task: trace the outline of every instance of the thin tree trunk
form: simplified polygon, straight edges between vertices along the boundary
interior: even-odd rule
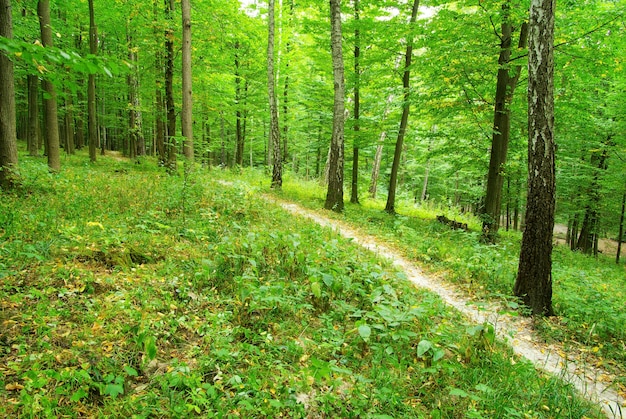
[[[351,191],[351,197],[350,202],[354,204],[359,204],[358,189],[359,163],[359,156],[360,140],[359,135],[360,127],[359,123],[360,113],[360,54],[360,34],[359,23],[360,17],[359,0],[354,0],[354,11],[355,27],[354,34],[355,38],[354,55],[354,73],[355,77],[354,92],[354,129],[353,152],[352,178]]]
[[[619,264],[621,253],[622,241],[624,229],[624,218],[626,210],[626,191],[623,195],[619,226],[619,234],[617,240],[618,244],[617,245],[616,260],[616,264]]]
[[[552,243],[554,224],[555,196],[555,165],[554,120],[554,85],[553,81],[554,65],[553,43],[554,37],[555,0],[532,0],[530,12],[530,25],[528,66],[529,70],[528,105],[528,163],[528,192],[526,218],[526,226],[523,234],[518,273],[514,287],[514,292],[531,310],[534,315],[553,315],[552,300]]]
[[[183,36],[182,55],[182,95],[183,99],[182,104],[182,122],[181,126],[184,139],[183,148],[183,154],[188,161],[192,163],[194,156],[193,129],[192,96],[192,73],[191,22],[191,13],[190,0],[181,0]]]
[[[275,90],[274,49],[275,27],[275,4],[274,0],[269,0],[268,3],[269,10],[268,15],[268,47],[267,54],[268,90],[270,114],[270,142],[272,154],[272,164],[273,166],[271,187],[280,190],[282,187],[282,166],[281,149],[279,125],[278,117],[277,100]]]
[[[47,136],[46,135],[48,164],[49,170],[57,173],[60,169],[60,145],[58,121],[57,100],[57,96],[55,88],[51,81],[43,79],[43,88],[47,93],[47,98],[44,99],[44,106]],[[38,0],[38,11],[43,47],[53,46],[51,25],[49,0]]]
[[[235,95],[236,117],[236,140],[235,159],[235,163],[240,166],[243,166],[244,148],[244,142],[242,122],[243,117],[241,108],[242,104],[241,91],[241,85],[240,62],[239,55],[240,45],[238,41],[236,41],[234,47],[235,57],[234,61],[235,67]]]
[[[403,98],[403,110],[401,118],[400,126],[396,143],[391,173],[388,196],[385,211],[391,214],[395,214],[395,200],[397,184],[397,178],[402,155],[403,143],[406,131],[410,109],[410,77],[413,46],[413,42],[412,35],[409,35],[405,57],[405,64],[403,76],[403,87],[404,91]],[[413,26],[417,19],[417,15],[419,7],[419,0],[414,0],[412,10],[410,25]]]
[[[158,158],[159,164],[166,165],[167,160],[165,142],[164,104],[163,93],[164,78],[163,53],[161,47],[157,46],[155,54],[155,126],[154,147]],[[155,39],[159,39],[161,36],[158,23],[159,17],[159,0],[153,0],[153,19],[155,23],[153,29]]]
[[[88,134],[89,154],[91,162],[96,162],[97,158],[98,131],[96,109],[96,87],[95,74],[89,74],[88,79]],[[95,22],[95,18],[93,0],[88,0],[90,21],[89,38],[90,54],[97,55],[97,28]]]
[[[165,89],[166,93],[165,98],[167,117],[166,143],[167,163],[167,170],[169,174],[176,174],[177,162],[176,119],[173,91],[174,52],[173,37],[174,39],[173,22],[174,0],[165,0],[165,11],[167,23],[165,34],[165,47],[166,51],[165,66]]]
[[[28,129],[27,142],[29,154],[31,156],[37,156],[39,151],[38,147],[39,143],[39,118],[38,95],[38,85],[39,81],[37,75],[27,75],[28,91]]]
[[[73,103],[72,98],[72,93],[68,90],[66,91],[65,104],[65,150],[68,155],[72,155],[75,154],[74,129]]]
[[[484,238],[490,242],[494,242],[498,232],[501,212],[501,205],[505,166],[507,157],[510,134],[510,119],[511,113],[510,106],[521,71],[521,66],[516,66],[511,73],[509,66],[511,55],[511,48],[513,28],[510,19],[510,0],[506,0],[502,5],[502,15],[500,55],[498,61],[499,67],[497,79],[493,125],[492,143],[483,221],[483,230]],[[521,28],[518,48],[522,49],[526,47],[527,41],[527,25],[525,22]]]
[[[8,58],[4,52],[0,52],[0,188],[4,189],[13,187],[17,181],[17,170],[18,162],[16,128],[16,112],[14,78],[14,69],[12,61]],[[11,0],[0,0],[0,36],[10,39],[13,39],[13,32]]]

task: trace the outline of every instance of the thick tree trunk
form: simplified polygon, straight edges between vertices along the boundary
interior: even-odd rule
[[[47,136],[46,134],[48,165],[49,170],[57,173],[60,169],[60,144],[58,123],[57,96],[54,85],[49,80],[43,80],[43,89],[47,92],[48,96],[44,101],[44,109],[45,115]],[[38,13],[43,46],[53,46],[51,25],[49,0],[38,0]]]
[[[182,120],[181,128],[184,139],[183,148],[183,154],[188,161],[193,161],[194,155],[193,130],[192,97],[192,72],[191,51],[191,15],[190,0],[181,0],[183,36],[182,55]]]
[[[174,50],[173,11],[174,13],[174,0],[165,0],[165,12],[167,21],[165,33],[165,47],[166,51],[165,66],[165,89],[166,93],[165,98],[167,117],[166,143],[167,163],[167,170],[169,174],[175,174],[177,167],[176,115],[173,93]]]
[[[359,0],[354,0],[354,9],[355,29],[354,34],[355,38],[354,55],[354,74],[355,78],[354,91],[354,129],[353,152],[352,178],[351,189],[351,197],[350,202],[354,204],[359,204],[358,189],[359,163],[359,158],[360,140],[359,136],[360,126],[359,122],[360,114],[360,54],[360,34],[359,23],[360,17]]]
[[[523,234],[518,273],[513,291],[531,310],[534,315],[553,315],[552,300],[552,241],[554,225],[555,195],[555,170],[554,115],[554,86],[553,81],[554,63],[553,46],[554,34],[555,0],[532,0],[530,12],[528,109],[529,140],[528,145],[528,192],[525,230]]]
[[[405,64],[403,76],[403,87],[404,91],[403,98],[403,109],[395,149],[390,179],[388,196],[385,211],[391,214],[395,214],[395,200],[397,184],[397,178],[402,155],[403,143],[406,131],[410,109],[410,77],[413,46],[413,38],[407,39],[407,47],[405,57]],[[410,21],[411,26],[415,24],[419,7],[419,0],[414,0],[412,8],[411,20]]]
[[[513,27],[510,21],[510,0],[506,0],[502,6],[502,15],[500,55],[498,60],[499,68],[497,77],[491,153],[490,158],[483,224],[484,238],[490,242],[494,242],[498,231],[501,211],[502,192],[505,166],[507,157],[510,134],[510,106],[521,71],[521,66],[516,66],[512,72],[509,66],[511,55],[511,48]],[[525,22],[521,28],[518,48],[525,48],[527,43],[527,26]]]
[[[38,85],[39,81],[37,75],[27,75],[28,93],[28,122],[27,145],[30,156],[37,156],[39,151],[38,144],[39,146],[39,126]]]
[[[333,68],[334,84],[333,127],[330,149],[328,186],[325,204],[325,209],[342,212],[344,208],[343,196],[344,158],[344,154],[345,92],[344,67],[342,49],[341,8],[341,0],[330,0],[331,32],[331,44]]]
[[[270,132],[269,141],[273,166],[271,187],[277,189],[282,189],[282,167],[281,148],[278,115],[278,108],[275,87],[276,86],[274,64],[274,49],[275,27],[275,4],[274,0],[269,0],[268,3],[269,10],[268,15],[268,46],[267,55],[268,89],[270,116]]]
[[[95,74],[89,74],[88,79],[88,134],[89,154],[91,162],[96,162],[97,158],[98,132],[96,109],[96,91]],[[93,0],[89,0],[89,9],[90,23],[89,38],[90,54],[97,55],[97,28],[95,24],[95,18]]]
[[[17,180],[17,170],[18,162],[16,129],[16,112],[13,62],[8,59],[4,52],[0,52],[0,188],[8,188],[13,187]],[[12,12],[10,0],[0,0],[0,36],[10,39],[14,38],[13,37]]]

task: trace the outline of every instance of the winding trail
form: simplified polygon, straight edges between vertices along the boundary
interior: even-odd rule
[[[577,364],[567,358],[566,354],[551,345],[542,344],[535,337],[530,319],[504,314],[501,306],[493,303],[474,304],[471,299],[449,285],[438,279],[425,276],[415,264],[397,252],[379,242],[376,237],[363,234],[340,221],[331,219],[311,210],[306,209],[291,202],[282,200],[270,195],[262,195],[264,199],[275,204],[296,215],[311,219],[318,224],[330,228],[359,245],[391,261],[406,273],[408,279],[417,286],[431,291],[439,295],[448,305],[452,306],[469,318],[473,322],[481,324],[487,322],[494,326],[498,337],[504,341],[519,355],[529,360],[539,369],[554,375],[571,384],[587,399],[601,405],[608,418],[626,419],[626,401],[613,387],[614,378],[608,372],[590,365]]]

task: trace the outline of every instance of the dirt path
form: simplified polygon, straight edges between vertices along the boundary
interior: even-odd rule
[[[427,289],[441,296],[444,301],[464,314],[473,322],[481,324],[487,322],[493,325],[499,338],[507,342],[517,354],[530,360],[537,368],[557,376],[570,383],[586,398],[601,405],[608,418],[626,419],[626,400],[617,393],[611,385],[615,380],[609,373],[593,366],[577,364],[567,358],[566,354],[555,346],[543,344],[535,337],[530,319],[511,316],[502,313],[502,307],[495,304],[473,304],[472,300],[441,280],[425,276],[416,265],[392,249],[379,242],[376,237],[363,234],[339,221],[328,218],[323,215],[290,202],[284,201],[268,195],[264,195],[265,199],[282,207],[293,214],[308,218],[323,226],[329,227],[363,247],[390,260],[407,274],[408,279],[419,287]]]

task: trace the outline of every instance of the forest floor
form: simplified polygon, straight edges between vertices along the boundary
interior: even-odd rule
[[[269,195],[263,195],[265,199],[279,205],[293,214],[311,219],[319,224],[330,228],[359,245],[389,260],[406,273],[409,280],[417,286],[438,294],[447,304],[452,306],[477,324],[489,323],[494,327],[498,336],[510,345],[517,354],[531,361],[537,368],[559,377],[571,384],[586,398],[601,405],[609,418],[626,418],[626,398],[623,391],[616,391],[613,385],[617,379],[613,374],[597,366],[597,362],[591,357],[566,351],[558,344],[544,344],[534,331],[532,318],[510,315],[510,310],[500,304],[476,301],[458,288],[437,277],[424,275],[421,269],[388,244],[376,237],[365,234],[339,220],[328,217],[323,212],[310,210],[291,202]]]
[[[617,251],[618,243],[616,240],[605,238],[598,240],[598,248],[599,252],[608,255],[616,255]],[[561,245],[565,245],[566,242],[565,239],[567,232],[567,226],[562,224],[556,224],[554,228],[555,238],[555,242]],[[622,258],[626,258],[626,246],[623,245],[620,253]]]

